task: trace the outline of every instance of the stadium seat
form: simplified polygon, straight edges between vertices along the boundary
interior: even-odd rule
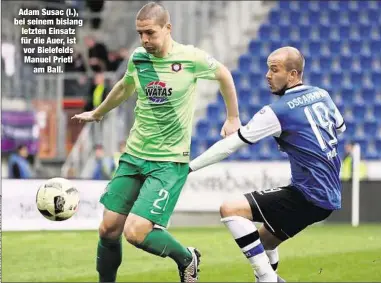
[[[352,71],[350,74],[350,81],[352,86],[357,90],[361,88],[362,84],[362,72],[360,71]]]
[[[321,41],[319,40],[312,40],[310,41],[309,42],[309,53],[313,55],[314,56],[318,55],[319,53],[320,55],[321,45]]]
[[[366,121],[368,122],[364,122],[364,131],[367,137],[372,137],[377,133],[378,127],[378,122],[376,121]]]
[[[353,106],[353,113],[354,117],[360,121],[364,120],[366,112],[366,108],[365,104],[356,104],[354,105]]]
[[[324,25],[320,25],[319,28],[319,42],[321,42],[321,39],[329,39],[330,37],[332,27]]]
[[[376,147],[374,142],[369,142],[366,148],[365,155],[365,159],[371,160],[375,160],[379,158],[379,152],[380,152]]]
[[[270,43],[270,50],[272,51],[277,49],[283,46],[284,46],[282,41],[275,39],[273,39]]]
[[[260,100],[259,98],[261,105],[266,105],[270,103],[271,103],[271,95],[272,95],[269,90],[267,90],[261,89],[260,94]]]
[[[289,10],[290,8],[290,2],[286,0],[287,1],[279,1],[279,9],[280,11],[285,10]]]
[[[329,8],[329,1],[318,1],[319,6],[319,10],[322,11],[327,11]]]
[[[270,39],[271,31],[271,27],[268,25],[265,24],[260,27],[259,32],[258,34],[260,39],[268,40]]]
[[[320,59],[320,66],[321,70],[330,70],[331,68],[332,60],[330,56],[321,56]]]
[[[364,87],[362,90],[362,97],[365,103],[369,105],[370,105],[375,102],[375,89],[372,87]]]
[[[370,42],[370,52],[373,54],[380,54],[381,52],[381,39],[375,39]]]
[[[372,67],[373,58],[369,55],[362,55],[361,58],[360,62],[361,66],[362,69],[365,70],[370,70]]]
[[[238,92],[238,98],[240,103],[248,103],[251,99],[251,89],[247,88],[242,88],[244,89],[240,89],[236,92]]]
[[[363,24],[359,25],[359,31],[362,39],[368,39],[370,36],[371,26],[367,24]]]
[[[351,70],[352,66],[352,56],[346,56],[342,55],[339,60],[340,60],[340,65],[343,71],[346,71]]]
[[[369,22],[375,24],[379,24],[380,22],[380,10],[373,10],[373,9],[368,11],[368,18]]]
[[[340,40],[330,40],[329,43],[329,50],[331,55],[336,56],[340,55],[341,53],[341,45]]]
[[[196,132],[197,130],[197,135],[207,137],[209,133],[210,123],[207,121],[200,121],[197,125]]]
[[[279,36],[281,39],[286,38],[290,38],[291,36],[291,26],[287,25],[285,26],[280,26],[279,29]]]
[[[373,71],[371,75],[371,80],[374,86],[377,86],[375,87],[380,88],[381,86],[381,71]]]
[[[288,42],[288,44],[286,45],[292,46],[296,48],[301,49],[301,53],[302,51],[304,54],[304,50],[302,48],[302,41],[298,40],[290,39],[286,41],[284,41],[284,43]],[[306,56],[306,60],[308,56],[306,54],[305,58]],[[282,44],[285,45],[287,44]]]
[[[349,38],[350,36],[350,26],[348,25],[341,25],[339,31],[340,29],[340,38]]]
[[[252,88],[258,88],[261,84],[264,79],[265,81],[265,75],[263,73],[255,72],[251,72],[249,75],[250,84]]]
[[[303,17],[303,13],[302,15],[301,11],[297,10],[292,10],[288,12],[289,19],[288,23],[291,24],[301,24],[301,20]]]
[[[311,1],[303,0],[301,1],[299,1],[299,10],[302,11],[308,11],[309,9],[309,2]]]
[[[359,21],[359,14],[357,10],[353,11],[349,11],[348,13],[349,21],[351,23],[358,23]],[[342,2],[346,2],[344,1],[339,1]]]
[[[252,55],[256,56],[258,54],[261,47],[261,42],[256,40],[251,40],[249,44],[249,53]]]
[[[320,12],[318,11],[311,11],[309,14],[309,24],[311,25],[315,25],[320,23]]]
[[[310,84],[315,85],[317,85],[321,84],[322,80],[322,73],[320,72],[311,72],[310,77]]]
[[[340,88],[341,85],[343,80],[343,74],[340,70],[339,72],[332,72],[331,74],[330,83],[331,81],[331,86],[333,89],[337,89]]]
[[[221,107],[221,105],[217,103],[213,104],[210,104],[207,109],[207,116],[208,116],[210,121],[214,121],[219,122],[223,121],[225,117],[225,109]]]
[[[349,47],[352,54],[360,54],[362,50],[362,41],[360,40],[350,40],[349,43]]]
[[[350,24],[348,12],[346,11],[342,11],[342,12],[338,14],[339,18],[339,24],[342,25],[348,25]]]
[[[329,11],[329,23],[332,25],[337,25],[339,24],[340,18],[338,15],[337,11]]]
[[[310,39],[311,37],[313,27],[309,25],[303,25],[299,27],[299,31],[300,39],[307,40],[305,39]]]
[[[239,57],[239,68],[241,72],[249,72],[251,68],[252,60],[250,55],[244,54]]]
[[[355,123],[354,122],[346,121],[346,131],[344,132],[345,136],[351,138],[355,135],[356,127]]]
[[[251,40],[248,46],[247,54],[241,54],[238,59],[238,69],[232,72],[236,86],[240,104],[241,120],[249,120],[264,105],[271,103],[276,97],[270,93],[265,77],[267,70],[267,57],[271,51],[286,45],[294,46],[302,52],[306,60],[306,69],[304,75],[304,82],[311,85],[316,85],[327,90],[345,119],[347,126],[347,131],[340,139],[344,141],[356,140],[362,143],[364,150],[363,158],[381,158],[381,154],[376,153],[375,147],[381,152],[381,67],[381,16],[381,1],[303,1],[279,1],[279,5],[270,11],[267,20],[263,22],[259,28],[257,38]],[[213,141],[217,138],[225,112],[221,110],[224,106],[222,96],[218,94],[218,99],[207,108],[207,117],[196,125],[197,138],[195,145]],[[232,155],[228,160],[283,160],[288,156],[279,152],[276,147],[272,147],[273,140],[265,140],[245,150],[241,150]],[[343,152],[343,143],[339,143],[340,151]],[[192,155],[196,151],[192,145]]]
[[[375,139],[375,146],[378,151],[381,152],[381,139],[380,138],[376,138],[378,139]]]
[[[268,19],[270,23],[279,23],[281,18],[280,13],[278,10],[272,10],[269,14],[269,15]]]
[[[376,119],[379,119],[381,116],[381,105],[379,104],[375,104],[377,105],[374,105],[373,110],[373,114],[375,118],[376,116]]]

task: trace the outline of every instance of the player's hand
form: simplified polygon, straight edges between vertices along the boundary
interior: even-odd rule
[[[226,137],[236,132],[241,126],[241,122],[238,116],[233,118],[227,118],[221,130],[220,135],[225,138]]]
[[[74,115],[71,119],[75,119],[79,121],[79,123],[84,122],[91,122],[95,121],[98,122],[102,120],[103,118],[103,116],[98,116],[93,112],[95,111],[89,111],[85,112],[82,112],[84,113]]]

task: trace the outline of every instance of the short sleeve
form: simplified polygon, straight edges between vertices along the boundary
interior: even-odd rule
[[[248,124],[240,128],[238,132],[239,137],[245,142],[251,144],[256,142],[266,137],[272,136],[279,137],[282,131],[280,123],[275,113],[269,106],[264,106],[260,111],[255,114]]]
[[[127,84],[132,84],[134,83],[134,79],[133,76],[136,71],[135,64],[134,66],[133,59],[133,55],[131,55],[129,59],[127,69],[124,76],[124,82]]]
[[[195,77],[198,79],[202,79],[215,80],[216,78],[216,72],[220,64],[218,61],[206,52],[200,49],[196,48],[195,49]]]

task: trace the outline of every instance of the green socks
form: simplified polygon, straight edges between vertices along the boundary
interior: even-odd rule
[[[180,268],[184,268],[192,262],[192,254],[188,249],[184,247],[176,240],[167,231],[159,229],[153,229],[146,237],[144,241],[140,244],[136,246],[145,251],[158,256],[164,257],[168,256],[174,260]],[[122,259],[122,254],[121,239],[115,240],[100,238],[98,243],[96,268],[99,274],[99,282],[115,282],[118,268],[120,266]]]
[[[145,251],[158,256],[164,257],[168,256],[174,260],[180,268],[187,267],[192,261],[192,255],[190,251],[186,248],[181,245],[173,236],[166,231],[161,229],[153,229],[146,237],[144,241],[140,244],[136,246]]]
[[[122,254],[121,239],[115,240],[100,238],[98,243],[97,254],[97,258],[96,267],[99,274],[99,282],[115,282],[116,278],[117,270],[121,263],[122,259]]]

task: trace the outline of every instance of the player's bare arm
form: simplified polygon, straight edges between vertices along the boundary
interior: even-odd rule
[[[114,86],[103,102],[95,109],[91,111],[83,112],[84,113],[74,115],[71,119],[76,119],[80,122],[91,122],[96,121],[98,122],[103,119],[104,116],[110,111],[121,104],[121,103],[127,99],[134,93],[135,87],[134,83],[127,83],[121,78]]]
[[[220,86],[220,91],[224,99],[226,107],[227,113],[227,117],[225,122],[221,130],[221,136],[225,137],[230,135],[236,132],[240,128],[241,124],[239,117],[238,103],[235,85],[234,86],[234,81],[230,72],[224,65],[220,64],[219,68],[216,71],[216,78],[219,82]]]

